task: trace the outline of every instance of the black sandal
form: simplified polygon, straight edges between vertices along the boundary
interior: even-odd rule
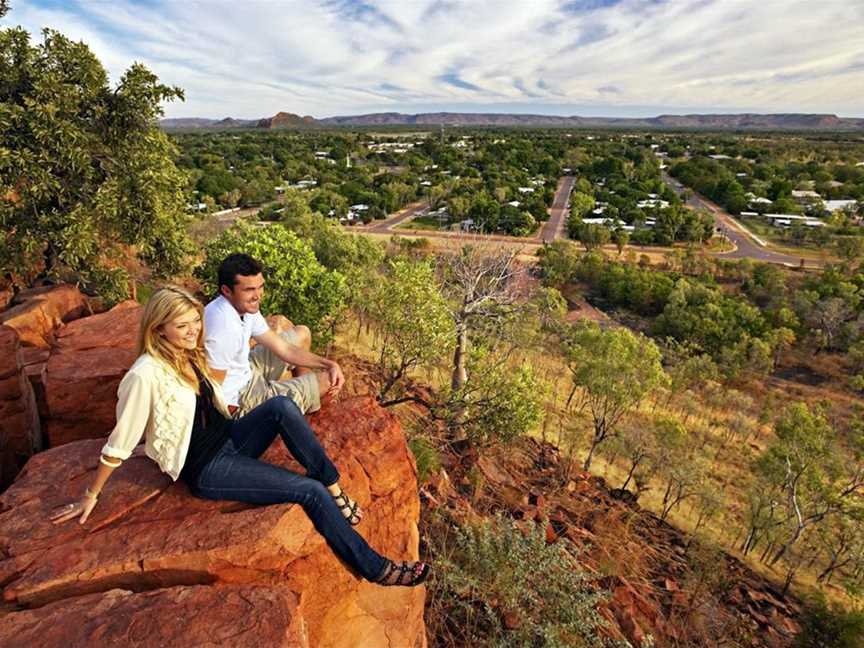
[[[338,494],[332,496],[337,506],[351,526],[356,526],[361,520],[360,509],[359,505],[348,497],[341,488]]]
[[[428,578],[431,568],[429,564],[422,561],[410,562],[401,560],[398,564],[388,559],[386,563],[381,575],[375,581],[376,583],[385,586],[402,586],[411,587],[420,585]]]

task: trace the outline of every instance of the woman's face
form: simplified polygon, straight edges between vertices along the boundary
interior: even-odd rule
[[[198,339],[202,324],[200,315],[193,309],[160,326],[160,333],[166,340],[170,344],[180,349],[191,350],[196,348]]]

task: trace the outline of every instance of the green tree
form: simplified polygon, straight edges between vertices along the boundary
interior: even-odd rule
[[[154,74],[138,63],[130,67],[112,89],[103,66],[84,43],[75,43],[55,31],[45,30],[41,44],[31,45],[29,33],[20,28],[0,30],[0,222],[6,235],[0,255],[0,269],[21,287],[40,275],[57,278],[70,270],[81,282],[112,301],[127,295],[127,280],[119,262],[129,254],[129,246],[158,275],[172,275],[182,268],[189,249],[185,194],[186,176],[174,166],[176,150],[157,124],[162,102],[184,97],[180,89],[160,84]]]
[[[756,463],[756,469],[782,495],[786,518],[782,528],[785,535],[779,538],[769,564],[774,564],[786,555],[790,548],[798,542],[805,530],[822,523],[844,510],[848,502],[854,501],[864,487],[864,467],[857,463],[848,470],[844,470],[841,451],[837,444],[834,430],[820,409],[812,409],[803,403],[796,403],[786,408],[775,425],[776,440]]]
[[[629,232],[620,227],[618,227],[611,231],[611,240],[616,246],[619,257],[623,253],[624,247],[628,244],[630,236]]]
[[[574,389],[581,387],[584,393],[583,398],[591,413],[594,431],[589,452],[584,464],[584,470],[589,470],[598,445],[617,433],[617,427],[623,416],[634,409],[644,398],[658,388],[667,385],[668,379],[661,365],[661,354],[654,342],[625,328],[603,330],[594,322],[583,322],[564,330],[562,337],[562,349],[573,379]]]
[[[383,276],[367,294],[366,314],[374,325],[375,335],[373,346],[378,356],[378,364],[385,377],[378,399],[385,402],[391,390],[416,367],[434,365],[441,359],[443,350],[452,342],[454,325],[447,304],[436,283],[433,268],[429,262],[398,259],[391,261]],[[402,401],[396,400],[384,405]]]
[[[578,237],[588,252],[607,244],[610,240],[610,230],[604,225],[589,223],[582,223],[578,229]]]
[[[267,283],[261,307],[265,314],[284,314],[293,322],[305,324],[315,333],[319,344],[327,341],[346,298],[347,291],[344,277],[340,272],[328,270],[318,262],[310,245],[284,226],[276,224],[265,227],[252,227],[242,222],[207,244],[204,250],[204,262],[195,269],[195,276],[201,280],[205,291],[215,295],[218,264],[231,253],[242,252],[250,255],[262,262]]]
[[[570,215],[575,218],[582,219],[595,208],[596,203],[594,197],[580,191],[574,191],[570,197]]]
[[[543,412],[543,401],[549,388],[526,363],[515,368],[506,362],[506,356],[493,353],[486,349],[473,348],[465,365],[471,378],[458,388],[446,390],[443,395],[444,408],[442,416],[447,423],[458,427],[474,448],[481,447],[496,443],[509,443],[528,432],[540,422]]]
[[[545,245],[537,252],[540,257],[539,265],[545,285],[561,288],[574,280],[580,259],[580,252],[574,243],[564,240],[557,240]]]

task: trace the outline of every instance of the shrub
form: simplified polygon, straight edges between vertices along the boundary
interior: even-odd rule
[[[441,458],[437,449],[428,438],[417,436],[410,439],[408,443],[416,462],[418,477],[418,482],[422,484],[440,469],[441,465]]]
[[[601,597],[591,585],[589,578],[574,558],[574,547],[565,540],[547,545],[543,525],[533,525],[524,531],[512,521],[499,516],[493,519],[456,528],[449,537],[432,539],[442,544],[435,549],[438,556],[436,578],[430,583],[430,635],[442,645],[513,648],[591,647],[608,645],[598,634],[603,622],[595,608]]]
[[[793,648],[862,648],[864,644],[864,610],[846,610],[838,605],[828,605],[824,599],[817,599],[808,608],[804,617],[802,630],[797,637]]]

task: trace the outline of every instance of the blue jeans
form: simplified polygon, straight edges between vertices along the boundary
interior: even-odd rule
[[[194,495],[208,499],[237,501],[255,504],[298,503],[302,506],[318,531],[324,537],[335,553],[368,580],[374,580],[384,571],[385,559],[371,548],[347,521],[326,487],[339,481],[338,471],[326,454],[304,416],[292,400],[284,396],[277,396],[266,401],[232,424],[231,437],[201,472],[196,484],[191,487]],[[257,459],[270,445],[279,434],[289,451],[307,471],[307,476],[302,476],[286,469]]]

